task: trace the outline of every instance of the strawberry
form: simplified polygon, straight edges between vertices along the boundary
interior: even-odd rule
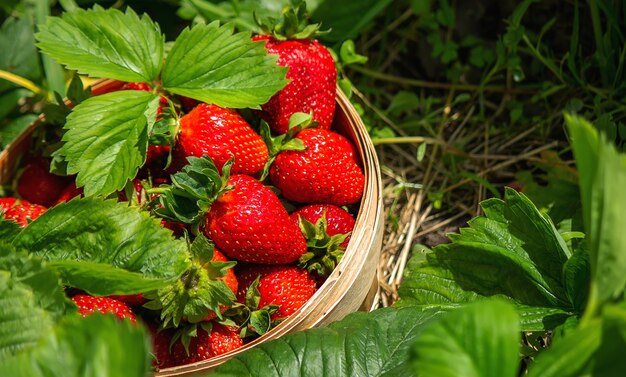
[[[254,265],[247,265],[235,270],[240,283],[240,289],[236,297],[240,303],[245,303],[247,291],[256,278],[260,276],[257,288],[260,295],[258,307],[261,308],[270,305],[277,305],[279,309],[270,316],[273,321],[287,317],[295,312],[313,296],[317,289],[314,277],[306,270],[295,266],[287,265],[266,266]]]
[[[227,182],[227,186],[235,186],[232,190],[226,191],[213,202],[206,216],[204,227],[205,234],[228,256],[242,261],[266,264],[281,264],[290,263],[298,259],[306,250],[306,242],[297,226],[290,220],[287,212],[274,192],[255,179],[245,175],[232,175]]]
[[[189,112],[198,105],[200,104],[200,102],[194,99],[188,97],[182,96],[177,96],[178,99],[184,112]]]
[[[178,137],[173,153],[172,170],[179,170],[186,162],[186,158],[190,156],[200,157],[206,155],[212,159],[220,171],[226,162],[234,158],[234,164],[231,172],[253,175],[260,171],[268,160],[268,151],[267,147],[261,138],[250,126],[241,115],[234,110],[219,107],[219,106],[202,103],[180,119],[180,125]]]
[[[57,199],[54,205],[71,200],[73,198],[78,196],[82,196],[83,192],[83,188],[77,188],[75,182],[72,182],[64,188],[60,195]]]
[[[198,326],[197,335],[190,338],[187,350],[182,342],[175,342],[172,348],[171,354],[174,365],[181,365],[193,363],[220,355],[243,346],[243,341],[239,335],[237,328],[223,325],[212,322],[207,324],[210,326],[210,330],[205,329],[206,326]]]
[[[332,204],[338,206],[353,204],[360,200],[363,193],[365,179],[356,159],[356,153],[351,143],[341,135],[331,131],[317,128],[309,128],[301,131],[295,137],[303,142],[305,151],[289,150],[280,152],[276,157],[270,169],[270,175],[272,183],[281,190],[283,196],[289,200],[302,203],[319,203]]]
[[[41,157],[37,157],[30,161],[24,168],[17,182],[17,191],[22,198],[32,203],[42,205],[48,207],[54,204],[57,199],[61,194],[68,183],[67,177],[58,176],[50,173],[50,166],[48,161]]]
[[[79,294],[72,297],[72,299],[78,307],[78,313],[85,317],[95,312],[106,313],[111,313],[122,319],[127,319],[136,324],[136,316],[126,304],[120,301],[107,297],[97,297],[84,294]]]
[[[154,354],[154,358],[151,364],[158,369],[168,368],[175,365],[170,352],[170,346],[174,332],[172,328],[160,329],[156,324],[149,323],[148,328],[153,347]]]
[[[148,301],[142,296],[144,295],[141,294],[134,294],[130,295],[111,295],[106,297],[108,297],[122,302],[129,306],[137,306],[135,307],[141,306]]]
[[[287,133],[290,116],[297,112],[312,113],[315,121],[319,122],[318,128],[330,129],[334,114],[337,70],[333,59],[328,49],[317,41],[309,38],[314,36],[318,31],[320,25],[308,25],[303,30],[299,18],[305,15],[306,10],[302,4],[298,9],[289,8],[285,13],[284,20],[276,26],[270,26],[260,25],[266,34],[254,36],[253,41],[264,41],[269,54],[278,55],[277,65],[288,67],[286,78],[292,80],[287,85],[262,106],[261,116],[267,121],[274,132],[282,134]]]
[[[325,223],[324,225],[328,236],[332,236],[340,234],[348,234],[352,232],[355,224],[355,220],[350,213],[339,207],[333,205],[319,204],[313,204],[301,208],[291,214],[290,216],[293,221],[299,224],[301,218],[306,220],[315,225],[325,214]],[[339,245],[346,248],[350,239],[350,235]]]
[[[36,219],[47,210],[47,208],[37,204],[33,204],[26,201],[13,198],[0,198],[0,211],[4,213],[4,218],[8,220],[12,220],[18,223],[21,227],[25,227],[32,221]]]

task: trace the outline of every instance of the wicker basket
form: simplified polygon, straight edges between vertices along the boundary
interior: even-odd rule
[[[290,333],[313,327],[326,325],[360,309],[369,310],[377,287],[376,271],[381,247],[383,227],[382,188],[379,165],[374,149],[367,132],[357,113],[343,93],[337,89],[337,107],[332,129],[347,137],[354,142],[363,164],[366,180],[363,197],[350,242],[342,260],[315,295],[299,310],[268,333],[238,349],[211,359],[187,365],[163,369],[155,374],[160,377],[171,376],[196,376],[205,375],[208,371],[232,357],[260,343]],[[6,183],[17,165],[22,154],[29,148],[31,132],[44,121],[41,116],[22,134],[0,154],[0,183]],[[123,84],[109,79],[94,84],[92,92],[98,94],[117,89]]]

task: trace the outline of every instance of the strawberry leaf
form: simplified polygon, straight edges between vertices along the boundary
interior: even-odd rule
[[[44,340],[31,352],[24,352],[4,363],[0,363],[0,376],[26,377],[62,376],[67,377],[104,376],[144,377],[150,374],[150,341],[143,326],[138,326],[126,321],[119,321],[115,316],[96,313],[85,318],[75,315],[66,317],[50,331],[43,334]]]
[[[231,25],[220,26],[216,21],[208,25],[197,25],[190,29],[185,29],[178,37],[168,55],[162,74],[162,86],[171,92],[223,107],[235,108],[256,107],[266,102],[279,90],[287,84],[285,77],[287,69],[276,64],[277,56],[268,55],[262,43],[252,41],[249,33],[234,33]]]
[[[63,261],[49,262],[47,265],[58,272],[65,285],[72,287],[76,287],[92,295],[99,296],[132,294],[152,291],[160,288],[169,283],[169,279],[164,279],[148,278],[139,272],[132,272],[124,269],[118,268],[106,263],[98,263],[86,261],[78,261],[67,260]],[[93,279],[95,275],[98,279]]]
[[[592,124],[582,118],[566,115],[565,120],[572,139],[572,145],[579,173],[584,225],[588,237],[589,259],[593,284],[591,296],[596,296],[599,302],[603,302],[622,297],[626,284],[626,237],[621,236],[626,224],[623,214],[626,202],[623,192],[626,181],[626,155],[620,154],[604,134],[597,131]]]
[[[6,359],[23,350],[28,352],[48,332],[59,318],[72,307],[71,301],[66,299],[58,276],[43,264],[40,258],[29,256],[24,252],[19,252],[5,244],[0,246],[0,365]],[[0,375],[13,375],[1,373]]]
[[[559,308],[569,310],[572,306],[567,297],[562,275],[563,267],[571,254],[563,239],[549,219],[538,211],[531,201],[523,195],[508,188],[505,192],[505,200],[489,199],[481,203],[485,216],[472,219],[469,223],[470,227],[461,229],[460,234],[450,234],[451,243],[438,246],[424,257],[419,254],[407,274],[407,280],[400,290],[400,297],[415,304],[445,304],[475,299],[477,295],[488,296],[502,294],[522,304]]]
[[[105,196],[123,188],[128,180],[134,178],[140,166],[145,162],[149,130],[155,122],[160,97],[152,92],[134,91],[120,91],[89,98],[76,107],[68,117],[64,128],[66,132],[63,137],[64,145],[55,153],[55,157],[62,157],[67,163],[67,174],[78,174],[76,182],[78,187],[84,187],[85,196],[101,195]]]
[[[491,376],[516,377],[518,368],[519,340],[519,330],[517,314],[511,304],[493,299],[479,302],[473,303],[463,308],[449,313],[424,330],[412,348],[412,363],[414,375],[451,377],[456,376]]]
[[[19,224],[14,221],[3,219],[4,215],[0,214],[1,218],[0,219],[0,243],[5,243],[10,244],[15,237],[21,232],[21,228]]]
[[[22,231],[13,243],[16,247],[26,249],[50,262],[63,276],[66,283],[98,295],[137,293],[158,288],[179,277],[189,264],[185,241],[173,239],[171,231],[162,227],[157,219],[152,218],[146,213],[121,203],[85,198],[63,203],[51,208]],[[112,282],[118,278],[123,279],[116,283]],[[88,278],[93,271],[98,273]]]
[[[159,28],[147,15],[139,16],[129,7],[125,13],[115,9],[105,9],[95,5],[93,9],[85,10],[79,8],[72,12],[66,12],[60,17],[49,17],[45,25],[39,25],[40,30],[37,34],[38,46],[42,51],[68,68],[93,77],[102,77],[131,82],[151,82],[157,78],[161,69],[164,53],[164,37]]]
[[[405,308],[401,309],[385,308],[369,313],[355,313],[327,327],[317,328],[282,336],[278,339],[257,344],[257,346],[233,358],[217,368],[215,377],[236,376],[255,376],[259,377],[285,375],[308,375],[342,377],[346,376],[413,376],[409,368],[409,350],[427,325],[440,314],[434,310],[421,310],[414,308]]]

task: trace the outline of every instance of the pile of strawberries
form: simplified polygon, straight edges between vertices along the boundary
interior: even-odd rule
[[[200,361],[240,347],[250,339],[264,333],[299,309],[316,291],[339,261],[347,245],[355,222],[353,214],[361,198],[365,181],[357,151],[350,141],[331,129],[335,110],[336,68],[329,51],[314,39],[281,40],[268,34],[253,37],[264,42],[268,52],[279,56],[278,64],[287,67],[290,83],[258,110],[243,112],[162,93],[160,120],[174,125],[173,145],[149,145],[146,161],[133,182],[136,193],[118,192],[118,198],[160,217],[164,226],[172,230],[175,236],[186,238],[193,249],[202,250],[203,255],[195,254],[193,266],[172,289],[127,296],[93,297],[76,290],[67,290],[83,316],[95,311],[115,313],[118,317],[147,325],[153,336],[156,367],[163,368]],[[50,160],[38,156],[28,158],[16,179],[16,198],[0,198],[0,208],[5,217],[25,227],[50,207],[83,194],[72,178],[50,174]],[[120,89],[153,90],[149,84],[128,82]],[[191,214],[180,210],[192,206]],[[167,300],[173,296],[186,298]]]

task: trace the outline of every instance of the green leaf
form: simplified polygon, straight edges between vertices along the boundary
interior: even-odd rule
[[[5,20],[0,29],[0,61],[0,70],[4,70],[36,82],[41,79],[41,72],[37,50],[34,45],[33,23],[27,16],[19,19],[10,17]],[[0,91],[4,91],[13,85],[0,78]]]
[[[414,255],[409,261],[405,270],[405,278],[398,291],[401,300],[396,304],[401,306],[408,305],[433,306],[455,307],[459,304],[473,301],[480,297],[477,293],[465,290],[455,281],[453,273],[448,269],[428,264],[421,255]]]
[[[276,64],[277,56],[268,54],[262,43],[252,41],[249,33],[234,33],[231,25],[220,26],[216,21],[208,25],[197,25],[190,29],[185,29],[176,40],[168,55],[162,75],[162,85],[169,91],[209,103],[231,108],[257,107],[268,101],[270,97],[287,84],[285,77],[287,69]]]
[[[50,332],[44,334],[45,338],[33,352],[23,353],[0,366],[0,375],[18,377],[47,377],[62,376],[66,377],[109,376],[144,377],[150,374],[151,350],[150,341],[143,326],[138,326],[126,321],[121,321],[113,315],[102,315],[98,313],[84,318],[80,316],[67,316]]]
[[[101,296],[116,294],[121,295],[153,291],[171,283],[169,279],[162,279],[148,278],[139,272],[132,272],[121,268],[115,267],[111,264],[105,263],[98,263],[87,261],[79,261],[66,260],[62,261],[50,262],[47,265],[58,272],[64,284],[73,287],[77,287],[92,295]],[[98,279],[93,279],[95,275]]]
[[[552,344],[550,349],[540,354],[536,359],[529,369],[527,377],[571,377],[585,375],[589,368],[588,364],[601,343],[601,330],[602,324],[600,320],[596,320],[586,327],[577,329]]]
[[[19,234],[22,229],[19,224],[14,221],[6,220],[2,219],[0,222],[0,243],[10,244],[15,237]]]
[[[492,376],[507,377],[517,376],[519,345],[519,330],[517,314],[511,305],[501,301],[491,300],[474,303],[450,313],[431,324],[425,329],[414,345],[411,364],[416,375],[423,376],[455,377],[459,376],[474,377],[488,377]]]
[[[65,96],[65,72],[62,66],[46,55],[42,55],[41,60],[45,75],[45,79],[49,92],[58,93],[63,97]],[[53,5],[53,0],[44,0],[34,1],[31,0],[23,2],[28,5],[26,8],[26,13],[33,19],[37,25],[45,23],[48,17],[50,16]],[[33,48],[35,43],[33,39]]]
[[[79,75],[75,73],[72,78],[68,87],[67,92],[67,98],[72,102],[74,106],[88,99],[91,95],[91,88],[89,87],[85,89],[82,81]]]
[[[340,48],[340,52],[341,62],[344,66],[352,64],[363,64],[368,61],[368,57],[358,54],[356,50],[355,44],[353,40],[347,40],[342,43]]]
[[[16,88],[14,89],[10,89],[1,93],[0,94],[0,119],[6,118],[18,105],[21,99],[30,95],[30,91],[20,88]]]
[[[317,328],[284,336],[276,340],[262,343],[256,347],[237,356],[218,368],[214,376],[254,376],[258,377],[282,375],[308,375],[340,377],[345,376],[407,376],[412,374],[408,368],[409,349],[420,334],[425,324],[437,316],[439,312],[434,310],[425,311],[414,308],[395,309],[387,308],[368,313],[355,313],[325,328]]]
[[[334,1],[327,0],[321,2],[319,6],[312,12],[312,20],[316,22],[321,22],[324,29],[331,29],[330,33],[323,36],[323,39],[333,42],[338,42],[355,37],[362,31],[369,27],[376,16],[382,13],[392,1],[390,0],[344,0],[339,8]]]
[[[52,270],[47,268],[42,264],[41,259],[29,256],[24,252],[19,252],[3,243],[0,247],[0,362],[20,351],[31,349],[52,327],[55,321],[71,307],[64,294],[59,278]]]
[[[517,304],[516,307],[520,322],[520,331],[549,331],[554,329],[561,325],[574,316],[574,313],[563,310],[564,309],[522,305]]]
[[[37,119],[37,115],[31,114],[27,114],[17,118],[6,124],[0,127],[0,145],[4,148],[14,140],[19,135],[31,124]]]
[[[85,198],[60,204],[50,209],[24,229],[14,241],[16,247],[26,249],[50,262],[65,278],[67,283],[82,284],[74,287],[99,295],[136,293],[157,288],[178,277],[188,266],[188,257],[185,241],[173,239],[171,231],[162,227],[157,219],[152,218],[146,213],[121,203]],[[86,275],[98,271],[89,279]],[[111,282],[118,278],[123,279],[116,283]]]
[[[574,253],[572,257],[568,260],[564,266],[563,275],[563,279],[568,297],[573,304],[575,309],[582,313],[586,305],[589,292],[590,284],[591,284],[589,254],[587,250],[581,248]]]
[[[404,285],[400,290],[400,297],[420,304],[451,303],[475,299],[471,292],[483,296],[502,294],[522,304],[570,309],[571,305],[567,299],[562,281],[562,269],[569,252],[562,238],[553,225],[525,196],[507,188],[504,200],[490,199],[481,203],[485,216],[469,220],[470,227],[461,229],[459,234],[450,235],[451,243],[437,246],[426,257],[426,261],[410,264]]]
[[[255,21],[253,13],[259,17],[263,18],[279,14],[284,6],[290,4],[290,0],[242,0],[235,3],[227,1],[223,1],[216,3],[206,0],[181,0],[181,8],[178,13],[182,18],[191,19],[198,16],[209,22],[218,20],[222,22],[234,23],[239,31],[251,31],[257,33],[262,31]]]
[[[63,137],[64,144],[54,155],[61,156],[68,162],[68,174],[78,174],[76,181],[77,187],[84,187],[85,196],[101,195],[105,196],[123,188],[128,180],[135,177],[139,167],[145,162],[148,139],[148,130],[155,122],[160,97],[153,93],[133,90],[113,92],[90,98],[76,106],[68,118],[64,129],[67,130]]]
[[[580,178],[580,186],[584,221],[588,242],[592,275],[595,284],[597,297],[601,303],[621,295],[626,284],[626,237],[622,237],[626,224],[626,218],[623,214],[623,210],[626,206],[626,198],[623,194],[623,190],[626,185],[626,155],[619,154],[611,143],[588,122],[581,118],[565,114],[565,120],[568,128]]]
[[[139,17],[129,6],[125,13],[113,8],[106,10],[96,5],[93,9],[85,10],[81,9],[68,13],[64,13],[62,17],[49,17],[45,25],[39,25],[40,30],[37,34],[38,46],[42,51],[68,68],[93,77],[102,77],[131,82],[151,82],[157,78],[161,69],[164,53],[164,38],[158,26],[146,15]]]

